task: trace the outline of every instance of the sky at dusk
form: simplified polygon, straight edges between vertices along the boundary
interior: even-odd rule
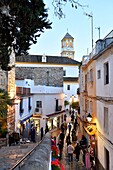
[[[68,4],[63,7],[63,10],[66,16],[65,18],[60,19],[54,15],[54,9],[52,5],[52,0],[44,0],[45,5],[46,3],[46,8],[49,8],[48,14],[49,14],[48,18],[52,23],[52,29],[47,30],[43,33],[41,35],[38,39],[38,40],[37,44],[31,46],[31,49],[29,50],[29,54],[41,55],[46,54],[44,55],[49,55],[60,56],[61,50],[61,39],[64,37],[68,29],[68,32],[74,39],[75,60],[80,61],[82,60],[82,56],[87,54],[91,52],[92,51],[92,47],[91,20],[91,16],[90,18],[83,13],[86,13],[91,14],[92,11],[93,15],[93,41],[94,41],[93,45],[95,46],[95,42],[99,39],[99,30],[95,28],[101,27],[100,28],[100,38],[103,39],[113,28],[113,0],[79,0],[79,4],[80,3],[84,5],[88,5],[88,7],[84,8],[78,7],[78,9],[72,8],[70,3],[66,3]]]

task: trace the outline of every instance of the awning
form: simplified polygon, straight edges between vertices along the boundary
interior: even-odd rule
[[[90,135],[95,135],[97,129],[95,125],[86,125],[88,126],[84,126],[85,131]]]
[[[25,123],[23,122],[29,119],[29,118],[33,116],[33,114],[31,115],[27,116],[29,117],[23,118],[24,119],[20,120],[20,124]]]

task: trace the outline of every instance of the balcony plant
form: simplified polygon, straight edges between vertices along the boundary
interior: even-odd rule
[[[54,145],[53,144],[51,148],[52,150],[52,159],[51,164],[52,170],[64,170],[64,167],[60,162],[58,158],[58,148]]]

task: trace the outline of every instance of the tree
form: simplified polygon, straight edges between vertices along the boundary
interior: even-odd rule
[[[78,110],[79,106],[79,102],[77,100],[76,102],[72,102],[71,106],[74,111],[74,109]]]
[[[4,118],[3,119],[7,117],[7,113],[8,105],[11,106],[12,106],[12,101],[9,95],[8,96],[8,91],[7,93],[4,89],[0,89],[0,118]]]
[[[66,99],[64,102],[65,108],[68,104],[69,106],[69,103]]]
[[[53,0],[52,2],[54,9],[55,15],[59,17],[60,20],[62,17],[65,17],[65,15],[63,11],[63,7],[69,2],[71,4],[72,8],[78,9],[76,8],[80,7],[83,8],[88,7],[88,5],[84,5],[78,2],[80,1],[76,0],[78,1],[74,0]]]
[[[0,137],[5,137],[5,136],[7,132],[7,113],[8,105],[11,106],[12,106],[12,99],[11,101],[10,97],[6,91],[2,89],[0,89]]]
[[[10,55],[13,49],[16,55],[28,54],[28,50],[29,50],[31,45],[37,43],[37,37],[39,37],[44,31],[44,29],[50,29],[52,23],[48,20],[47,19],[48,16],[47,9],[45,9],[45,5],[42,0],[1,0],[0,3],[0,60],[1,68],[4,70],[8,70],[12,69],[8,66],[10,59]]]

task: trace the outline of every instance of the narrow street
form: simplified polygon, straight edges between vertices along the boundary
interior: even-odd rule
[[[67,130],[64,141],[64,145],[62,157],[61,162],[64,166],[65,168],[65,170],[86,170],[85,165],[84,167],[80,161],[77,162],[75,156],[75,154],[73,154],[73,160],[69,165],[68,162],[67,148],[66,137],[68,133],[68,128]],[[68,112],[66,121],[67,125],[70,121],[71,123],[71,118],[69,114]],[[59,134],[59,130],[55,131],[52,133],[52,136],[58,136]],[[77,138],[79,142],[81,138],[81,134],[80,131],[77,131],[78,136],[77,137]],[[76,143],[74,142],[72,143],[75,148]]]
[[[38,143],[27,143],[25,144],[18,145],[7,147],[2,147],[0,150],[0,170],[7,170],[14,166],[16,163],[17,162],[25,156],[25,154],[26,154],[35,147]],[[64,165],[65,169],[66,170],[86,170],[85,165],[84,167],[80,161],[77,162],[75,156],[75,154],[73,154],[73,160],[69,165],[68,163],[67,148],[66,137],[68,133],[68,129],[67,129],[64,141],[64,145],[63,150],[61,162]],[[51,131],[51,136],[56,136],[57,138],[57,143],[58,141],[59,135],[61,130],[57,130],[52,132]],[[70,121],[71,123],[71,119],[68,113],[67,116],[67,121],[66,119],[67,125]],[[78,142],[81,138],[81,134],[80,131],[77,132],[78,136],[77,135]],[[35,160],[35,155],[36,153],[34,152],[31,157],[30,160],[33,159]],[[73,146],[75,147],[76,143],[77,142],[72,142]],[[37,170],[42,170],[41,167],[37,167]],[[40,135],[39,138],[37,142],[40,141]],[[26,163],[26,166],[28,169],[27,165]],[[34,166],[33,164],[32,166]]]

